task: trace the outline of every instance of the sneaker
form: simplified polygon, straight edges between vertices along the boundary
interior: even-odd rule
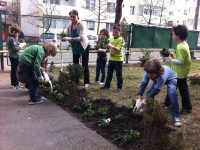
[[[180,112],[180,114],[184,114],[191,113],[192,112],[191,108],[190,110],[186,109],[181,109]]]
[[[92,80],[94,81],[90,81],[93,83],[98,83],[100,81]]]
[[[12,88],[15,86],[13,85],[9,86]]]
[[[23,89],[24,87],[23,86],[19,84],[20,85],[15,86],[16,89]]]
[[[106,87],[105,84],[102,88],[101,86],[100,89],[109,89],[109,87]]]
[[[43,99],[36,98],[36,100],[29,100],[29,105],[31,105],[43,103]]]
[[[115,89],[118,91],[116,92],[121,92],[123,90],[120,88]]]
[[[173,124],[177,127],[180,127],[182,124],[180,118],[176,117],[174,117],[175,123]]]
[[[43,96],[38,94],[37,97],[39,99],[43,99],[45,97]]]
[[[103,82],[98,83],[101,85],[102,85],[106,84]]]
[[[83,86],[88,87],[89,87],[89,84],[86,84]]]

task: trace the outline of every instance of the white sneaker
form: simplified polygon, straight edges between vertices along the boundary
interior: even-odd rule
[[[93,81],[90,82],[94,83],[98,83],[100,81],[98,81],[93,80]]]
[[[180,127],[182,124],[180,118],[176,117],[174,117],[175,123],[173,124],[177,127]]]
[[[89,87],[89,84],[85,84],[85,87]]]
[[[98,83],[101,85],[102,85],[106,84],[103,82]]]

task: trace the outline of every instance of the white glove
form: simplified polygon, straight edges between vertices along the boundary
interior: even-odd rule
[[[106,49],[99,49],[96,51],[101,52],[106,52]]]
[[[62,41],[71,41],[72,38],[70,37],[64,37],[63,36]]]
[[[44,77],[44,82],[46,83],[50,81],[48,74],[46,72],[42,72],[42,73]]]
[[[19,47],[22,48],[26,46],[26,43],[19,43]]]
[[[44,82],[44,78],[45,77],[41,76],[39,77],[38,78],[39,83],[40,82]]]
[[[166,57],[163,57],[163,61],[170,62],[172,62],[172,57],[170,56]]]
[[[133,111],[139,111],[141,108],[141,106],[146,104],[146,101],[144,100],[140,101],[142,100],[138,99],[136,100],[136,104]]]
[[[116,47],[109,43],[106,45],[110,48],[114,48]]]

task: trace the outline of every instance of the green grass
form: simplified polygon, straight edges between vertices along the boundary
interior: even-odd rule
[[[117,86],[116,74],[114,72],[113,77],[113,79],[111,84],[111,88],[106,90],[100,90],[101,85],[100,85],[96,83],[90,84],[89,88],[87,88],[87,89],[89,93],[88,97],[92,100],[99,99],[109,99],[114,102],[118,105],[123,105],[127,107],[132,107],[131,103],[133,98],[137,98],[137,94],[141,81],[143,77],[144,71],[138,64],[124,64],[123,67],[123,80],[124,78],[123,88],[122,92],[118,93],[116,90]],[[187,146],[187,149],[196,149],[196,147],[200,147],[199,141],[200,137],[200,113],[199,115],[200,109],[200,86],[198,85],[191,85],[189,80],[188,82],[189,88],[189,89],[193,106],[193,111],[191,114],[181,115],[181,117],[183,124],[181,128],[180,128],[183,133],[185,142]],[[191,70],[189,75],[191,75],[196,74],[200,72],[200,63],[199,61],[193,60]],[[164,102],[164,101],[166,94],[166,86],[164,86],[160,93],[154,98],[160,102]],[[90,66],[90,81],[94,80],[95,76],[95,66]],[[78,87],[83,88],[83,83],[82,79]],[[59,69],[58,67],[55,71],[54,69],[56,75],[58,75]],[[163,64],[167,65],[171,65],[168,63],[163,63]],[[179,97],[179,102],[181,102],[180,94]],[[170,117],[170,112],[169,114],[169,119]],[[181,107],[181,103],[180,104],[180,109]],[[172,120],[171,118],[171,122],[172,124]]]

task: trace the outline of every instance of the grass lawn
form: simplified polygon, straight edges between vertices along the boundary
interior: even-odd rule
[[[87,89],[88,93],[88,97],[92,100],[99,99],[109,99],[114,102],[118,105],[123,105],[127,107],[132,107],[131,102],[132,98],[137,98],[137,93],[144,73],[143,68],[142,68],[137,64],[124,64],[123,67],[123,80],[124,78],[123,88],[122,92],[118,93],[116,90],[117,86],[116,84],[117,82],[115,73],[113,74],[113,78],[110,89],[102,90],[98,89],[103,85],[100,85],[96,83],[90,83],[90,85]],[[187,146],[187,149],[195,150],[200,149],[200,116],[199,112],[200,108],[200,86],[198,85],[191,85],[189,80],[188,82],[189,88],[192,103],[193,107],[193,110],[191,114],[181,115],[182,122],[183,124],[181,128],[175,128],[177,129],[183,133],[184,139]],[[200,63],[199,61],[193,60],[191,70],[189,75],[196,74],[200,72]],[[155,98],[156,100],[163,103],[166,95],[166,85],[161,91]],[[95,66],[90,66],[90,81],[94,80],[96,71],[95,70]],[[173,124],[172,119],[169,112],[169,120],[170,124]],[[83,82],[82,80],[79,86],[83,89]],[[58,69],[54,70],[55,74],[58,74]],[[168,63],[163,63],[163,64],[167,65],[171,65]],[[179,102],[181,102],[180,94],[179,97]],[[180,104],[180,109],[181,107],[181,103]],[[172,135],[173,137],[173,132]]]

